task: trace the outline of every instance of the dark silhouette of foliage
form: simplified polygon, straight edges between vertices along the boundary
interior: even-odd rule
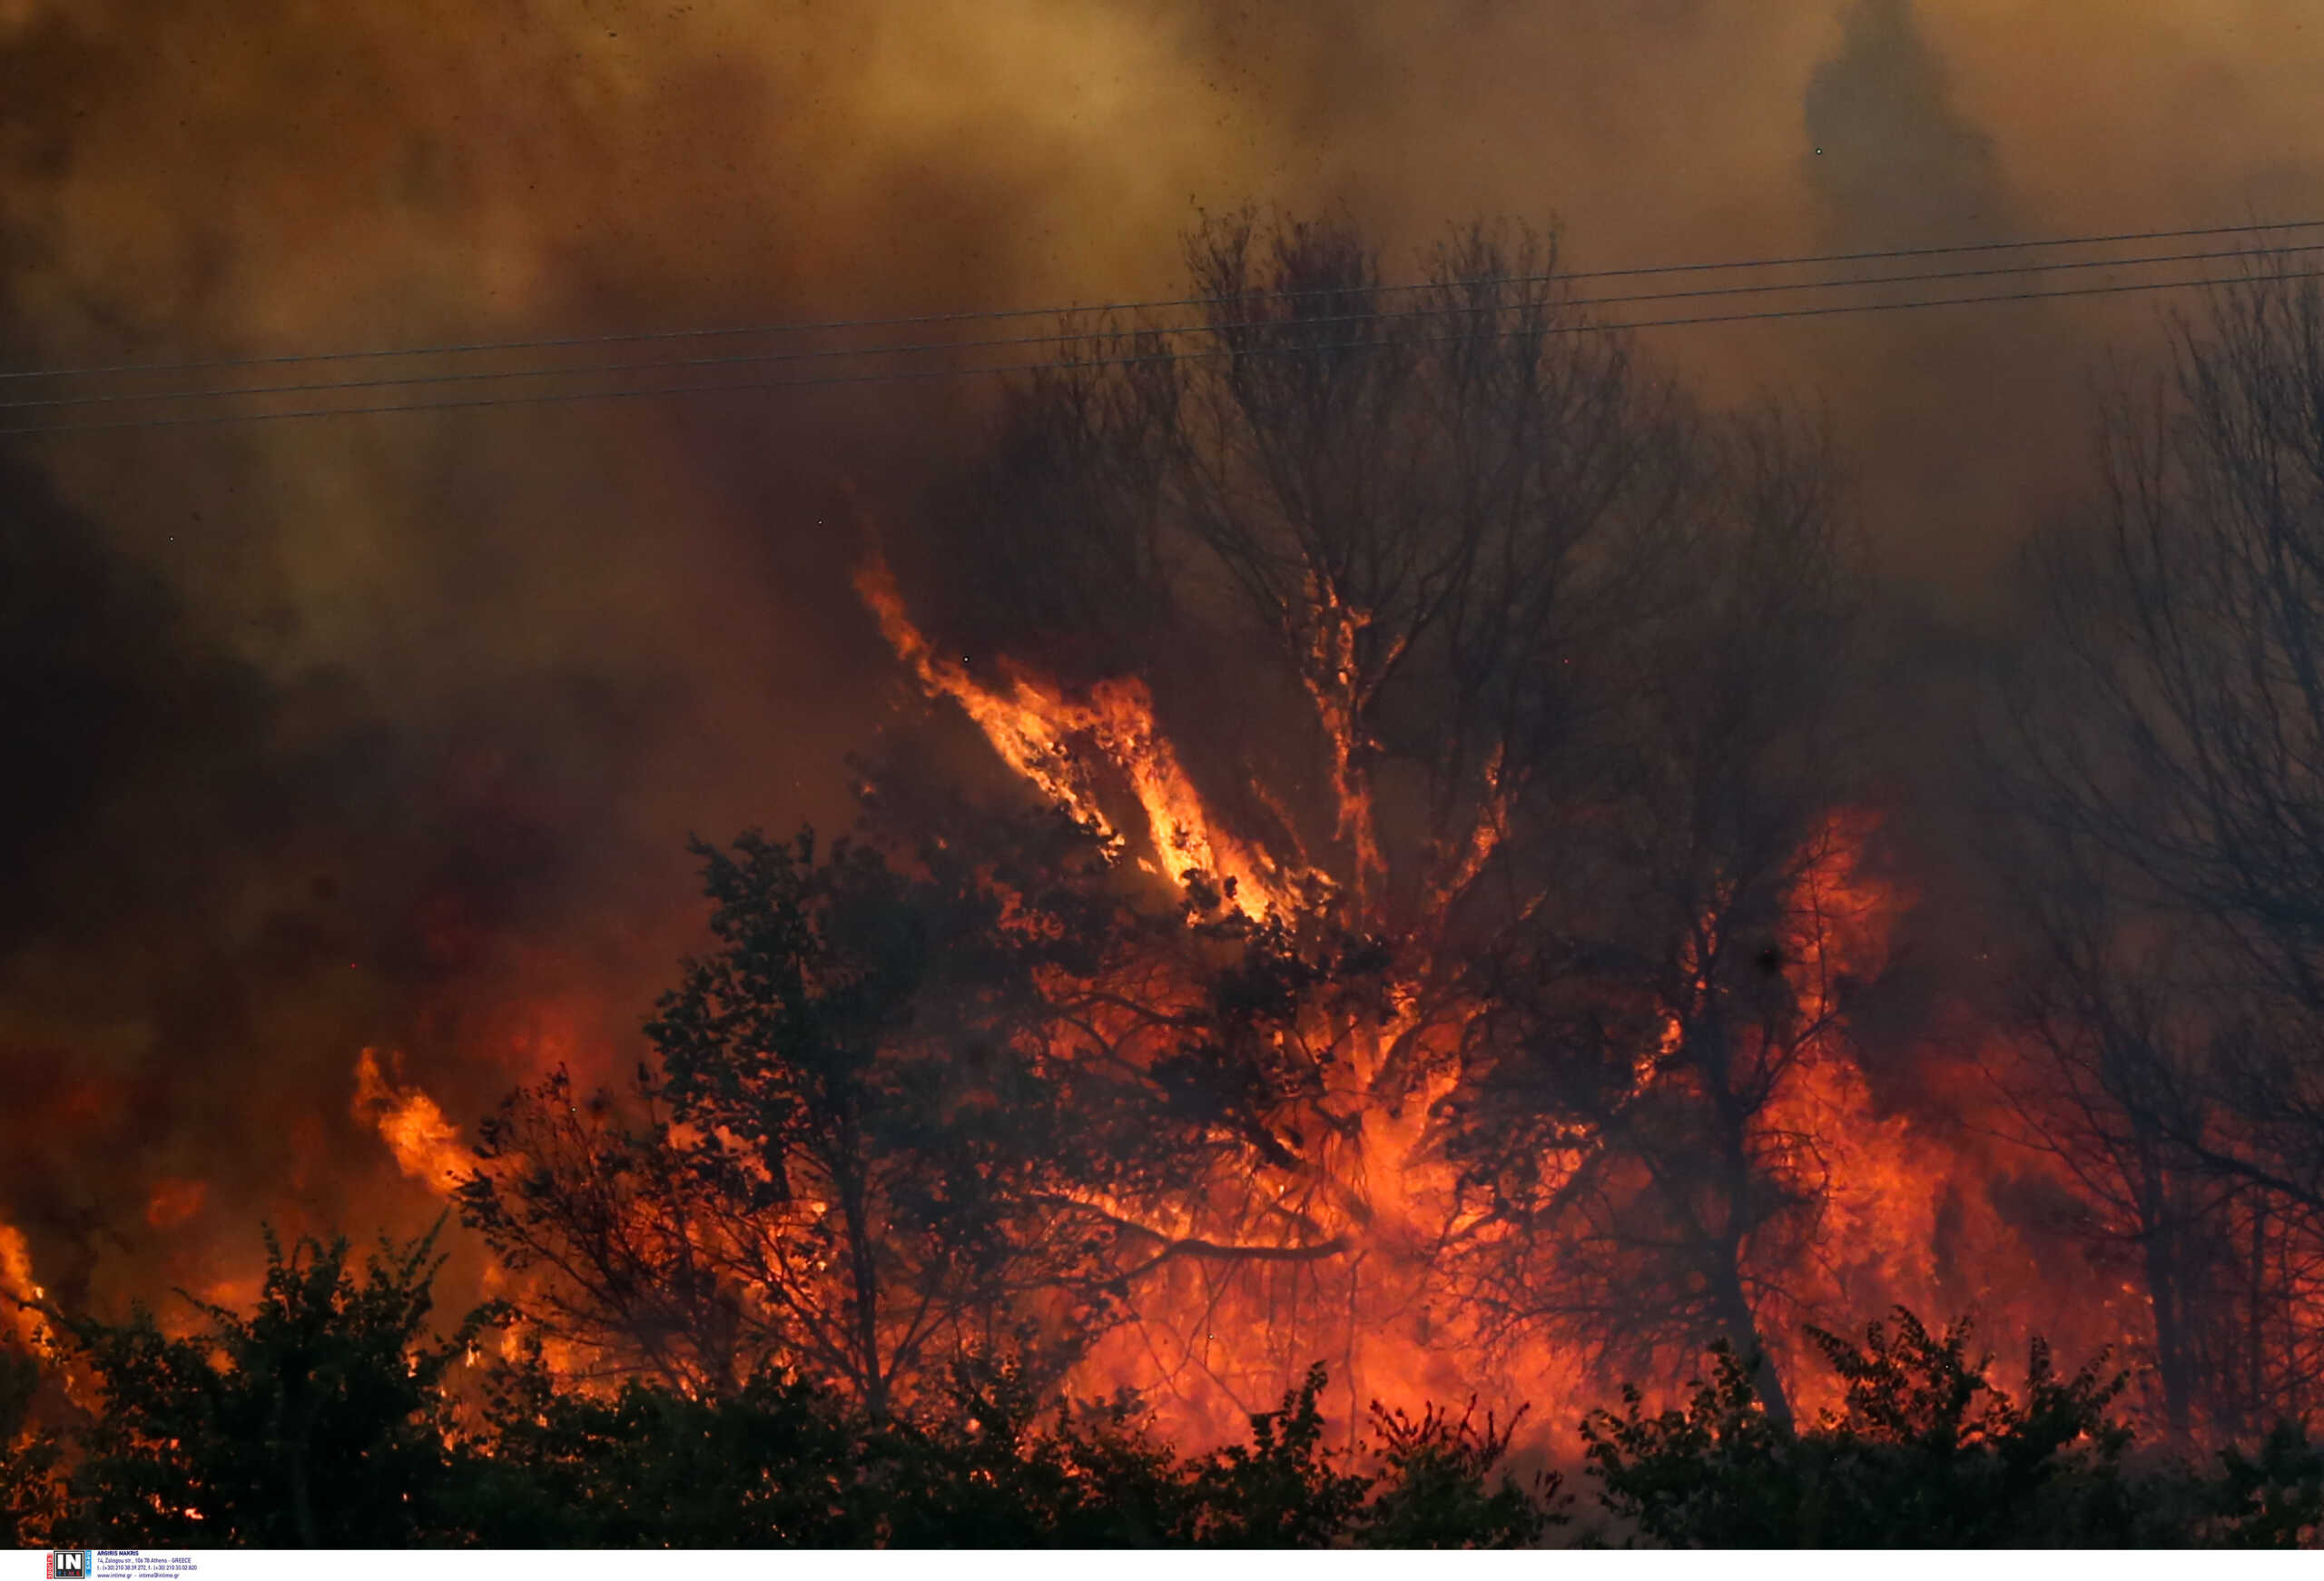
[[[1523,1407],[1504,1426],[1490,1412],[1482,1429],[1474,1423],[1474,1397],[1457,1419],[1432,1404],[1415,1419],[1401,1408],[1372,1404],[1373,1433],[1384,1467],[1384,1485],[1364,1513],[1357,1535],[1363,1546],[1384,1548],[1517,1547],[1536,1546],[1552,1527],[1567,1523],[1561,1506],[1561,1474],[1545,1469],[1522,1485],[1505,1471],[1496,1486],[1487,1480],[1506,1459]]]
[[[1379,1473],[1352,1469],[1350,1453],[1326,1446],[1320,1365],[1272,1411],[1252,1416],[1251,1441],[1185,1460],[1152,1437],[1133,1398],[1088,1404],[1049,1399],[1020,1360],[974,1357],[954,1368],[943,1410],[876,1420],[828,1391],[769,1374],[719,1399],[693,1398],[633,1378],[610,1398],[560,1390],[535,1355],[500,1372],[491,1386],[489,1448],[475,1455],[454,1525],[494,1546],[849,1546],[988,1547],[1515,1546],[1535,1541],[1554,1521],[1555,1477],[1485,1485],[1509,1448],[1506,1432],[1429,1410],[1420,1419],[1378,1411]]]
[[[2206,1536],[2221,1546],[2260,1547],[2313,1547],[2324,1539],[2324,1448],[2312,1442],[2302,1427],[2279,1422],[2250,1457],[2233,1445],[2221,1451],[2221,1477],[2209,1490]]]
[[[443,1339],[427,1334],[432,1241],[377,1253],[359,1280],[342,1242],[273,1244],[262,1295],[247,1316],[212,1307],[201,1338],[169,1339],[142,1311],[122,1326],[54,1314],[65,1359],[97,1386],[92,1409],[63,1431],[34,1421],[41,1368],[20,1358],[0,1374],[1,1504],[16,1541],[76,1546],[1173,1547],[1522,1546],[1541,1545],[1571,1519],[1558,1474],[1512,1470],[1518,1417],[1373,1405],[1365,1446],[1333,1445],[1321,1364],[1249,1423],[1248,1440],[1187,1457],[1158,1438],[1137,1398],[1063,1399],[1027,1343],[961,1353],[909,1407],[882,1414],[828,1381],[763,1368],[732,1389],[691,1392],[642,1377],[596,1386],[553,1371],[537,1339],[486,1360],[477,1343],[507,1313],[480,1309]],[[1677,1546],[2313,1545],[2324,1507],[2324,1452],[2292,1425],[2206,1471],[2179,1461],[2132,1471],[2130,1433],[2106,1417],[2122,1382],[2093,1367],[2062,1376],[2037,1342],[2019,1396],[1994,1388],[1965,1323],[1936,1336],[1903,1310],[1857,1339],[1816,1336],[1845,1387],[1840,1406],[1797,1429],[1766,1410],[1748,1364],[1722,1344],[1690,1400],[1650,1416],[1635,1388],[1581,1429],[1600,1505],[1636,1540]]]
[[[1190,1537],[1203,1546],[1325,1546],[1344,1534],[1357,1516],[1369,1485],[1367,1477],[1338,1469],[1344,1457],[1324,1445],[1324,1422],[1317,1402],[1326,1379],[1325,1369],[1317,1363],[1275,1410],[1251,1416],[1252,1444],[1228,1447],[1197,1463],[1191,1482],[1198,1510]]]
[[[461,1363],[497,1313],[482,1309],[441,1339],[427,1334],[436,1259],[433,1232],[404,1247],[384,1242],[356,1278],[345,1241],[299,1240],[287,1252],[269,1233],[262,1293],[250,1316],[203,1305],[209,1330],[192,1339],[169,1339],[143,1309],[119,1326],[81,1317],[62,1324],[64,1344],[95,1379],[103,1402],[69,1472],[69,1504],[54,1536],[131,1546],[387,1546],[410,1541],[448,1491],[452,1467],[446,1375]]]
[[[1845,1386],[1844,1405],[1801,1430],[1775,1420],[1759,1401],[1753,1367],[1723,1345],[1713,1351],[1714,1373],[1686,1406],[1648,1417],[1635,1390],[1626,1390],[1624,1413],[1593,1412],[1581,1429],[1607,1508],[1654,1542],[1688,1546],[1970,1546],[2139,1543],[2153,1540],[2122,1462],[2132,1435],[2106,1417],[2124,1378],[2100,1374],[2101,1360],[2061,1378],[2042,1341],[2033,1342],[2023,1398],[2012,1398],[1987,1380],[1990,1356],[1971,1357],[1966,1321],[1934,1336],[1910,1311],[1896,1309],[1893,1334],[1880,1322],[1869,1325],[1861,1342],[1824,1331],[1810,1332]]]
[[[707,1398],[629,1379],[609,1397],[560,1387],[535,1349],[510,1366],[496,1368],[486,1387],[487,1437],[466,1464],[466,1487],[451,1515],[453,1526],[487,1545],[510,1547],[598,1546],[843,1546],[872,1541],[877,1530],[857,1512],[858,1442],[841,1401],[829,1393],[768,1371],[754,1376],[739,1390]]]
[[[1687,1404],[1649,1417],[1635,1385],[1622,1388],[1622,1414],[1598,1409],[1584,1419],[1581,1430],[1604,1507],[1653,1541],[1676,1546],[1755,1547],[1792,1546],[1801,1541],[1804,1510],[1788,1454],[1797,1438],[1763,1408],[1753,1381],[1758,1361],[1746,1362],[1723,1340],[1712,1348],[1713,1377],[1692,1386],[1696,1391]]]
[[[34,1404],[43,1378],[34,1359],[10,1347],[0,1347],[0,1546],[29,1546],[46,1542],[62,1491],[58,1479],[62,1446],[59,1434],[34,1419]]]

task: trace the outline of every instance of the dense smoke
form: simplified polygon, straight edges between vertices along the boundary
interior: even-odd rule
[[[1119,298],[1176,291],[1182,229],[1248,203],[1346,212],[1400,252],[1475,213],[1561,220],[1581,267],[2299,217],[2324,204],[2324,139],[2310,113],[2324,38],[2290,1],[1982,5],[1877,0],[1768,7],[1368,4],[1321,13],[1152,4],[305,5],[261,0],[195,12],[131,0],[0,4],[0,343],[10,369]],[[434,1209],[349,1113],[358,1050],[398,1050],[457,1117],[557,1055],[613,1067],[700,924],[683,837],[848,815],[846,754],[873,742],[900,672],[848,587],[867,519],[911,552],[912,501],[984,432],[975,395],[861,392],[146,430],[22,440],[0,482],[0,864],[10,903],[0,925],[0,1211],[68,1297],[239,1278],[255,1216],[308,1228],[423,1217]],[[1956,618],[2082,470],[2081,361],[2143,333],[2147,307],[1687,331],[1654,345],[1718,399],[1772,390],[1828,404],[1861,476],[1866,528],[1904,601]]]

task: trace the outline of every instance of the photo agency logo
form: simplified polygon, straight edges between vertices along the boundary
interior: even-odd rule
[[[90,1552],[83,1550],[74,1551],[53,1551],[49,1552],[46,1574],[49,1581],[85,1581],[91,1573]]]

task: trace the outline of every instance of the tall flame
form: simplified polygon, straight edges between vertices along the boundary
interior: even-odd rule
[[[404,1174],[447,1196],[477,1168],[475,1157],[458,1140],[458,1131],[431,1097],[417,1086],[403,1086],[388,1077],[372,1049],[362,1050],[356,1069],[357,1087],[352,1111],[356,1119],[375,1128],[389,1146]]]
[[[0,1222],[0,1338],[37,1355],[48,1350],[51,1335],[36,1304],[45,1299],[45,1291],[35,1277],[28,1244],[23,1233],[11,1225]]]
[[[1197,868],[1229,887],[1233,904],[1254,919],[1293,906],[1315,875],[1288,873],[1213,820],[1169,742],[1159,733],[1148,688],[1134,677],[1103,680],[1077,700],[1047,680],[1010,665],[1005,689],[982,685],[963,666],[940,656],[909,617],[885,565],[874,559],[858,571],[855,584],[895,650],[931,694],[951,697],[982,731],[1004,763],[1055,802],[1108,837],[1119,837],[1103,813],[1079,748],[1094,752],[1125,780],[1142,810],[1154,849],[1174,883]]]

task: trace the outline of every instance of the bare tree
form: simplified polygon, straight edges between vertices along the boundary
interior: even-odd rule
[[[2092,518],[2050,535],[2036,554],[2048,637],[2011,692],[2015,732],[2005,779],[2037,853],[2019,908],[2045,943],[2033,992],[2046,1072],[2022,1098],[2046,1145],[2143,1246],[2169,1415],[2182,1428],[2200,1393],[2228,1415],[2299,1408],[2314,1326],[2299,1321],[2324,1264],[2324,297],[2314,284],[2257,277],[2218,289],[2203,316],[2172,321],[2168,368],[2150,392],[2112,401],[2105,430],[2103,489]]]
[[[2201,1100],[2181,1075],[2188,1067],[2181,993],[2170,963],[2152,951],[2134,954],[2112,928],[2103,897],[2079,887],[2027,902],[2052,904],[2043,930],[2047,953],[2020,974],[2015,1046],[1986,1061],[2014,1123],[2014,1140],[2055,1160],[2081,1200],[2082,1214],[2074,1226],[2102,1269],[2124,1262],[2148,1295],[2152,1321],[2152,1371],[2166,1433],[2183,1443],[2201,1415],[2222,1418],[2221,1323],[2231,1320],[2221,1266],[2239,1190],[2200,1168],[2171,1139],[2204,1128],[2184,1107]]]
[[[1203,329],[1183,340],[1119,321],[1089,325],[1068,366],[1031,379],[1010,407],[992,466],[950,506],[973,563],[961,570],[989,608],[1048,647],[1113,670],[1171,667],[1166,644],[1232,652],[1240,686],[1296,699],[1300,726],[1269,778],[1318,786],[1320,801],[1276,786],[1277,836],[1302,851],[1330,849],[1361,924],[1410,925],[1474,878],[1507,803],[1556,762],[1574,707],[1571,659],[1588,646],[1620,643],[1654,609],[1655,568],[1678,548],[1683,461],[1679,403],[1667,385],[1638,371],[1621,338],[1588,331],[1546,240],[1471,230],[1438,250],[1423,289],[1385,291],[1374,253],[1346,226],[1288,223],[1268,230],[1246,216],[1206,226],[1187,244]]]

